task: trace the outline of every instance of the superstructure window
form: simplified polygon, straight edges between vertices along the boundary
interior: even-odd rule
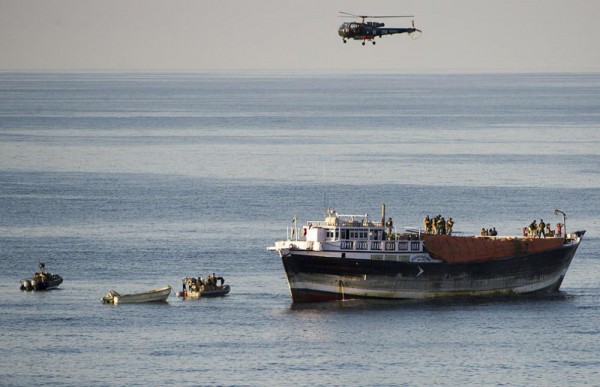
[[[369,234],[368,230],[364,229],[342,229],[338,232],[341,232],[341,238],[342,240],[346,239],[353,240],[368,240]],[[337,237],[337,233],[338,231],[336,229],[336,239]]]
[[[351,231],[350,229],[350,239],[356,239],[363,240],[367,239],[367,231],[360,230],[356,229],[352,229]]]

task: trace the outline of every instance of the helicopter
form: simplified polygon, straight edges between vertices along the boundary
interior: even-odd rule
[[[384,23],[372,21],[365,21],[366,19],[385,18],[404,18],[409,17],[414,18],[414,16],[375,16],[357,15],[347,12],[339,11],[339,17],[349,17],[362,19],[361,21],[345,22],[341,24],[338,30],[338,34],[342,37],[343,43],[347,43],[348,39],[362,40],[363,47],[369,39],[374,46],[376,43],[374,39],[376,37],[381,37],[384,35],[388,35],[406,33],[412,36],[415,32],[419,32],[414,39],[419,38],[422,31],[414,27],[414,19],[412,22],[412,28],[386,27]]]

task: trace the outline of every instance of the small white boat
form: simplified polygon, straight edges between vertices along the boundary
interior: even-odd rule
[[[104,303],[118,304],[131,303],[160,302],[165,302],[171,293],[172,289],[170,285],[162,288],[155,289],[140,293],[126,294],[122,295],[113,290],[107,293],[107,295],[100,300]]]

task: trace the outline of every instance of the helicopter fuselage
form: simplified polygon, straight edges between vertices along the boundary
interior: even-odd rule
[[[362,41],[369,40],[386,35],[405,33],[409,34],[419,30],[415,28],[403,28],[385,27],[384,23],[374,22],[346,22],[341,24],[338,30],[338,33],[343,39],[345,43],[347,39],[364,40]]]

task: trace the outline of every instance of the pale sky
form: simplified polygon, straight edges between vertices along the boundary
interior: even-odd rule
[[[385,70],[415,72],[524,71],[600,71],[600,0],[346,0],[163,0],[0,0],[0,71],[21,70],[172,70],[193,71],[238,69],[313,70]],[[338,18],[338,11],[375,15],[415,15],[416,26],[424,31],[419,40],[413,40],[407,35],[387,36],[377,40],[377,45],[362,46],[358,40],[343,44],[336,30],[345,19]],[[410,19],[385,19],[386,26],[410,27]]]

